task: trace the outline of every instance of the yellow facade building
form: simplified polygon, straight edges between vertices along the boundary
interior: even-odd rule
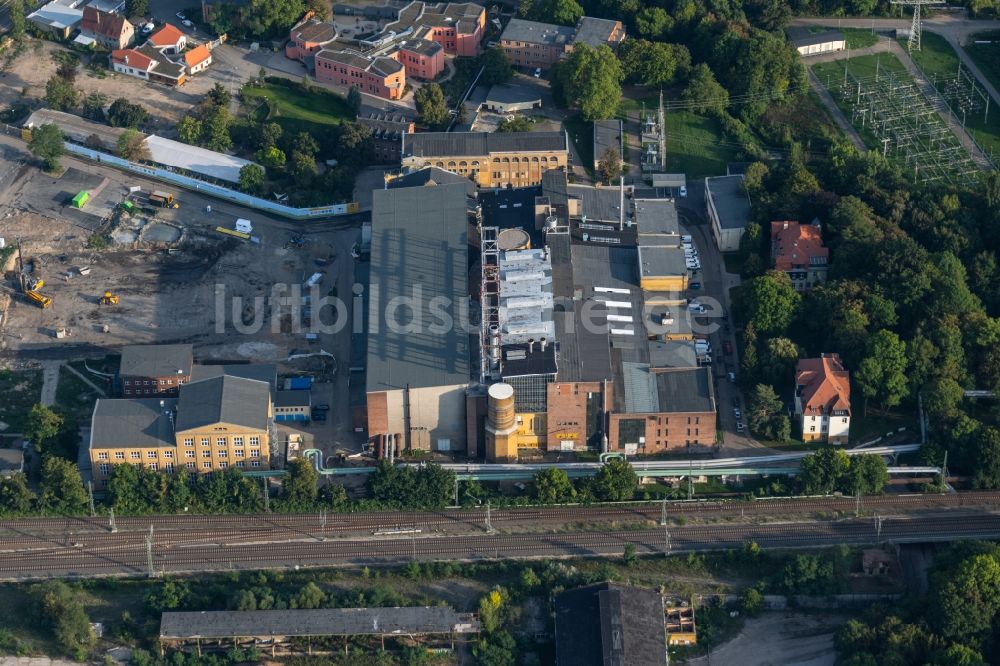
[[[151,470],[173,473],[183,468],[192,473],[205,473],[233,468],[246,470],[270,468],[272,418],[271,385],[265,381],[225,375],[182,385],[177,398],[127,400],[123,399],[101,399],[95,404],[89,444],[90,457],[95,485],[99,489],[105,488],[114,465],[125,464],[141,465]]]
[[[540,184],[545,171],[566,167],[568,162],[568,139],[565,131],[549,132],[497,133],[473,132],[435,132],[417,133],[403,136],[401,165],[405,169],[418,169],[428,166],[434,166],[470,178],[479,188],[528,187]]]

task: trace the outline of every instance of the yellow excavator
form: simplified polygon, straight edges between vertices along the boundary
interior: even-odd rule
[[[100,305],[118,305],[120,302],[120,297],[107,290],[100,299]]]
[[[45,284],[44,280],[40,277],[28,275],[25,270],[23,259],[21,252],[21,243],[18,239],[18,253],[19,275],[22,289],[26,297],[35,304],[44,309],[49,308],[52,304],[52,298],[43,294],[39,291]],[[37,267],[37,261],[34,265]]]
[[[37,291],[30,290],[25,292],[27,298],[44,309],[50,307],[52,303],[52,299]]]

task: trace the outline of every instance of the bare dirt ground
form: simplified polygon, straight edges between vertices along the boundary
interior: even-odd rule
[[[176,88],[145,82],[133,77],[115,73],[106,69],[106,54],[96,54],[92,56],[83,56],[76,80],[76,86],[81,92],[81,100],[94,91],[105,94],[109,102],[121,97],[140,103],[151,113],[153,133],[169,134],[183,115],[198,103],[215,82],[215,78],[207,75],[191,77],[182,87]],[[0,107],[24,101],[34,106],[45,97],[45,84],[59,66],[52,55],[60,51],[69,51],[65,47],[48,41],[29,40],[23,51],[0,71]],[[92,59],[103,66],[105,75],[102,79],[85,67]]]
[[[742,631],[731,641],[714,650],[711,655],[687,661],[690,666],[707,666],[712,663],[719,664],[739,664],[743,666],[778,666],[789,664],[800,666],[833,666],[837,660],[833,642],[833,634],[845,620],[844,616],[829,614],[808,614],[784,612],[767,612],[758,617],[747,620]]]

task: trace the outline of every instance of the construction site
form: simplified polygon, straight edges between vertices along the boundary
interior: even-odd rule
[[[311,309],[311,300],[336,294],[339,287],[349,294],[354,274],[354,261],[350,252],[360,233],[353,223],[311,223],[309,232],[300,231],[302,224],[273,218],[241,207],[104,168],[64,159],[64,169],[58,177],[42,172],[13,147],[1,145],[9,170],[0,182],[0,231],[3,281],[0,285],[0,362],[5,367],[23,367],[44,359],[63,361],[104,355],[128,344],[191,343],[202,362],[270,362],[289,374],[308,372],[332,394],[337,375],[337,360],[349,354],[349,325],[334,333],[335,307]],[[330,416],[340,426],[346,420]]]

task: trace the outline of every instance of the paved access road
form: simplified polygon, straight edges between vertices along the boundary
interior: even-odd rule
[[[889,496],[854,498],[777,499],[754,502],[681,502],[667,504],[668,526],[658,526],[662,505],[530,508],[491,512],[491,524],[497,533],[485,533],[485,510],[408,513],[394,512],[334,515],[174,516],[118,519],[116,533],[111,533],[102,519],[24,519],[0,521],[0,579],[13,580],[102,575],[142,575],[148,572],[150,554],[157,573],[394,563],[417,560],[465,560],[618,555],[630,543],[641,553],[682,552],[731,548],[752,540],[765,547],[797,547],[868,543],[888,539],[898,543],[1000,537],[1000,514],[992,512],[1000,500],[1000,493],[986,492],[922,496]],[[730,518],[730,522],[672,524],[680,518]],[[739,520],[765,517],[783,517],[783,522],[750,524]],[[858,508],[865,517],[831,521],[830,516],[854,516]]]

